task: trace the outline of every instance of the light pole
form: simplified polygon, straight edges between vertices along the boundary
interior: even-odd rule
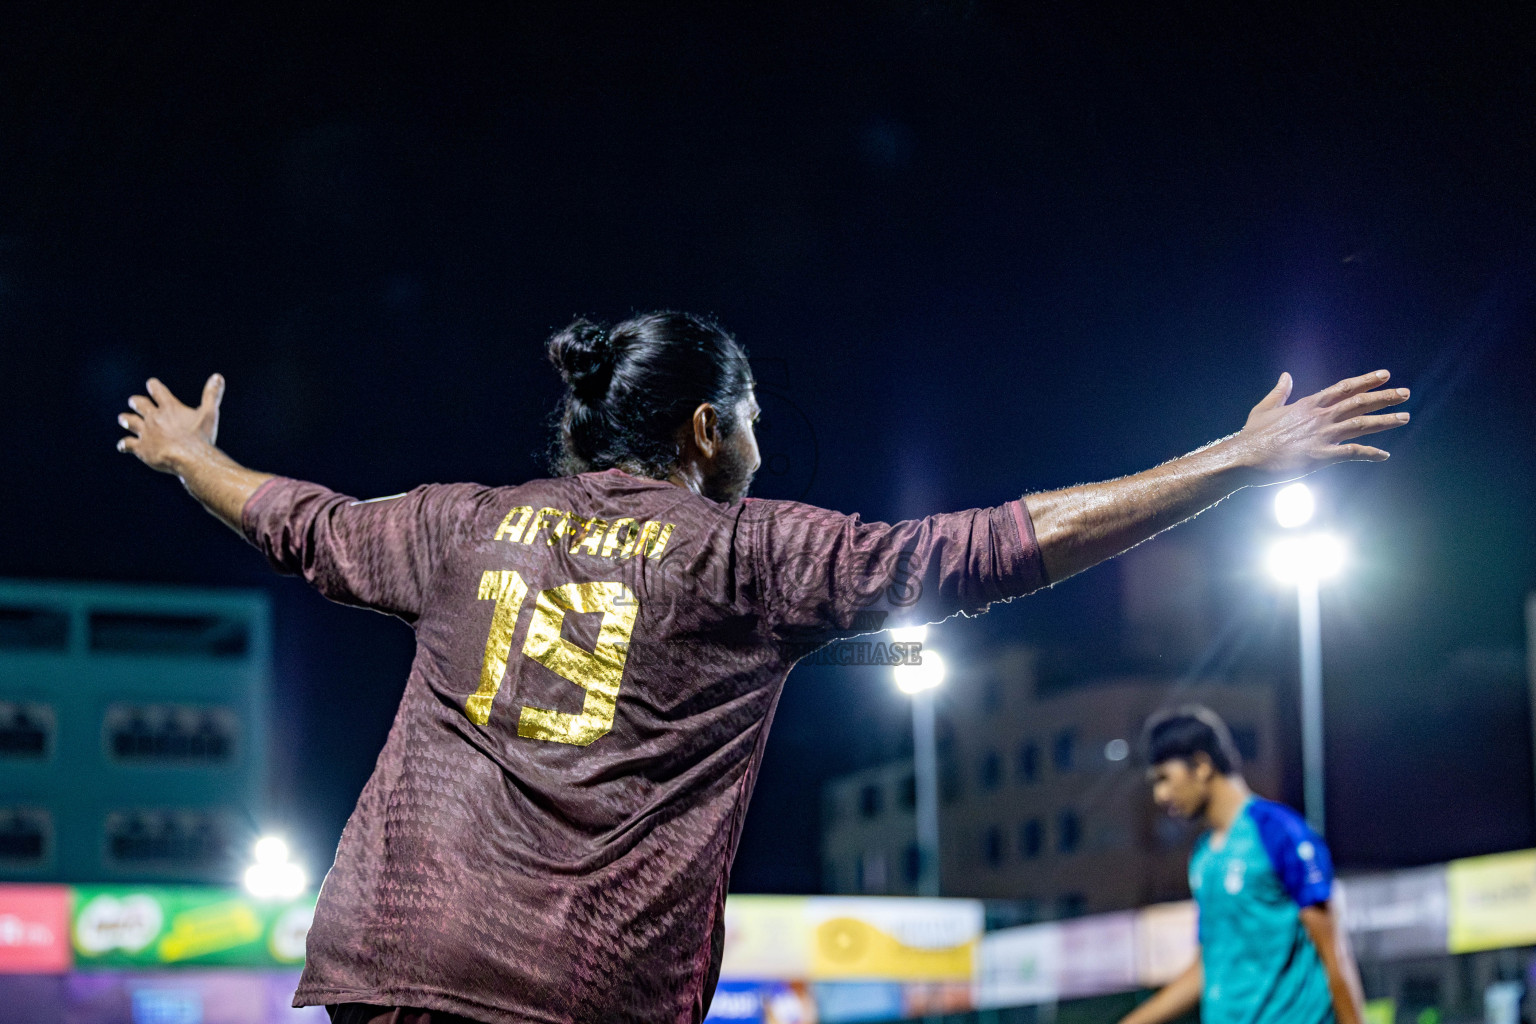
[[[1308,823],[1321,837],[1325,828],[1324,749],[1319,584],[1340,573],[1347,556],[1342,540],[1325,532],[1287,536],[1275,542],[1269,551],[1268,566],[1274,578],[1297,587],[1303,762],[1304,807]],[[1315,509],[1314,498],[1305,484],[1297,483],[1283,488],[1275,497],[1275,512],[1278,523],[1286,529],[1297,529],[1311,520]]]
[[[911,697],[913,719],[915,811],[918,855],[918,891],[921,896],[937,897],[940,893],[940,873],[936,728],[934,706],[934,691],[943,682],[945,671],[943,660],[934,650],[924,648],[921,652],[921,664],[894,666],[893,675],[897,688]],[[907,643],[922,643],[928,633],[925,626],[891,630],[894,641]]]

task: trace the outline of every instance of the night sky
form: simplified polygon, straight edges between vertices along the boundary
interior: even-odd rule
[[[1521,602],[1536,585],[1536,337],[1536,40],[1510,4],[1307,14],[1288,4],[1212,9],[911,0],[834,4],[6,4],[0,14],[0,363],[8,389],[0,576],[265,587],[278,615],[274,820],[321,869],[389,727],[413,648],[410,630],[390,619],[331,605],[266,566],[176,486],[113,450],[122,401],[154,373],[187,399],[215,369],[229,379],[221,444],[243,463],[372,497],[433,480],[509,483],[540,475],[559,380],[543,359],[542,340],[573,317],[672,307],[714,314],[750,348],[762,388],[766,466],[756,491],[885,519],[962,508],[1141,469],[1234,430],[1283,368],[1307,391],[1382,366],[1414,391],[1411,426],[1386,436],[1389,464],[1344,466],[1316,477],[1330,523],[1354,538],[1356,569],[1324,599],[1334,847],[1345,868],[1408,864],[1536,844]],[[732,883],[736,891],[817,891],[818,787],[828,776],[901,753],[907,720],[884,672],[805,667],[790,676]],[[1207,662],[1292,678],[1294,618],[1256,569],[1269,495],[1246,491],[1184,532],[1208,563],[1224,629]],[[943,632],[958,653],[1016,640],[1044,645],[1069,670],[1118,631],[1116,569],[1111,565]]]

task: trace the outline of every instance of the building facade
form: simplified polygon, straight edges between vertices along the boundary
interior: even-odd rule
[[[1186,865],[1195,830],[1156,811],[1136,748],[1144,721],[1160,708],[1185,703],[1207,704],[1227,719],[1244,760],[1244,775],[1258,793],[1275,797],[1280,783],[1273,687],[1263,680],[1185,680],[1133,675],[1096,677],[1042,695],[1036,687],[1036,653],[1023,647],[1006,649],[946,681],[940,702],[940,870],[942,894],[1013,901],[1022,920],[1049,920],[1187,898]],[[919,864],[915,840],[914,789],[911,761],[903,759],[831,780],[823,789],[823,885],[829,893],[914,894]]]
[[[270,613],[265,595],[254,592],[211,592],[173,588],[0,581],[0,879],[24,881],[231,881],[261,822],[265,795],[266,709],[271,680]]]

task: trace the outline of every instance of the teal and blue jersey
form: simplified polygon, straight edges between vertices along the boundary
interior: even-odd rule
[[[1250,797],[1218,847],[1208,832],[1199,839],[1190,862],[1190,885],[1199,909],[1199,933],[1205,977],[1200,1016],[1204,1024],[1333,1024],[1334,1014],[1326,975],[1316,949],[1299,917],[1301,908],[1328,902],[1334,881],[1331,859],[1325,844],[1294,810],[1272,801]]]

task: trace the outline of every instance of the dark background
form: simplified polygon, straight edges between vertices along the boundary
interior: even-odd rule
[[[1536,582],[1532,514],[1536,135],[1533,36],[1512,4],[1362,11],[936,2],[784,3],[770,4],[6,4],[0,14],[0,360],[5,387],[0,576],[262,586],[275,596],[279,645],[275,809],[313,867],[323,867],[389,725],[412,650],[410,631],[390,620],[329,605],[263,563],[163,477],[114,452],[116,412],[152,372],[188,399],[214,369],[230,380],[221,443],[242,462],[371,497],[436,479],[507,483],[539,474],[558,380],[542,359],[542,339],[573,316],[670,307],[713,313],[749,345],[764,389],[766,466],[757,490],[885,519],[1003,501],[1024,492],[1134,471],[1234,430],[1283,368],[1307,391],[1383,365],[1414,390],[1412,425],[1387,437],[1390,464],[1344,466],[1316,478],[1329,520],[1354,538],[1357,568],[1325,597],[1332,842],[1343,866],[1408,864],[1536,843],[1520,602]],[[904,707],[882,671],[801,667],[790,678],[732,882],[737,891],[816,891],[818,786],[826,777],[901,751]],[[1256,570],[1269,496],[1248,491],[1185,531],[1207,558],[1225,618],[1213,662],[1294,673],[1290,604]],[[1022,638],[1067,664],[1119,630],[1113,565],[944,632],[958,653]]]

